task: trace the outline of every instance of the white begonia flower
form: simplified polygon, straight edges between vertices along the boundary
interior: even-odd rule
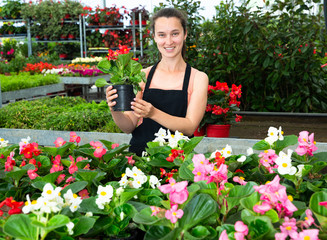
[[[159,145],[162,146],[166,143],[167,133],[165,129],[161,128],[160,128],[158,132],[153,135],[157,137],[152,141],[155,142],[159,142]]]
[[[129,177],[134,178],[132,179],[139,178],[137,177],[145,174],[139,169],[135,166],[132,169],[132,171],[130,168],[126,168],[126,176]]]
[[[9,142],[7,139],[7,141],[3,138],[0,137],[0,148],[3,147],[7,147]]]
[[[221,154],[224,158],[226,158],[232,155],[232,150],[231,146],[227,144],[225,148],[222,149]]]
[[[282,140],[280,141],[284,140],[284,135],[283,137],[284,132],[282,130],[281,125],[278,130],[278,140]]]
[[[37,199],[37,203],[36,206],[42,214],[43,213],[55,213],[60,211],[61,209],[56,202],[52,201],[50,201],[46,198],[44,197],[40,197]]]
[[[99,187],[98,185],[97,195],[98,193],[98,198],[106,199],[109,203],[110,202],[112,197],[113,197],[113,187],[111,185],[107,185],[104,187],[100,185]]]
[[[80,197],[78,198],[74,201],[71,203],[70,208],[71,212],[73,212],[77,211],[80,206],[80,205],[82,201],[82,200]]]
[[[302,172],[304,168],[305,165],[303,164],[299,164],[297,167],[298,169],[297,173],[294,175],[300,178],[302,177]]]
[[[73,233],[74,223],[72,222],[70,222],[67,224],[66,225],[68,232],[69,235],[73,235],[74,231]]]
[[[156,176],[152,175],[151,175],[149,179],[149,182],[150,186],[154,189],[159,186],[160,186],[160,182]]]
[[[97,205],[99,209],[104,209],[104,205],[110,202],[106,201],[106,199],[102,198],[100,198],[98,197],[95,202]]]
[[[93,215],[93,213],[91,212],[86,212],[85,215],[87,217],[92,217]]]
[[[247,149],[247,156],[249,156],[253,154],[254,153],[253,148],[252,149],[251,147]]]
[[[146,175],[142,174],[138,175],[137,177],[133,178],[132,184],[133,188],[140,188],[142,185],[143,184],[147,181],[147,179]]]
[[[124,192],[124,188],[123,187],[119,187],[116,191],[116,195],[119,196]]]
[[[64,197],[66,205],[70,206],[70,210],[73,212],[74,212],[78,209],[80,204],[81,204],[82,200],[77,194],[73,194],[71,189],[69,189],[64,195]]]
[[[26,200],[25,205],[22,209],[23,213],[26,214],[33,211],[34,209],[34,207],[37,202],[36,200],[35,200],[31,202],[30,199],[29,195],[27,193],[26,197],[27,201]]]
[[[126,187],[129,181],[128,182],[127,175],[125,174],[123,174],[123,176],[119,182],[120,186],[122,187]]]
[[[286,174],[293,175],[296,173],[296,169],[291,163],[291,156],[293,151],[289,149],[288,152],[288,154],[285,154],[285,153],[281,151],[279,154],[278,158],[275,161],[275,162],[278,166],[277,171],[282,175]]]
[[[28,136],[27,138],[23,138],[22,137],[21,142],[25,144],[29,144],[29,141],[32,139]]]
[[[242,163],[246,160],[246,156],[243,155],[237,159],[237,162],[241,162]]]
[[[60,197],[60,192],[62,188],[61,187],[57,187],[54,189],[52,185],[49,183],[48,183],[44,186],[43,191],[41,195],[48,200],[51,200],[56,199],[59,195]]]

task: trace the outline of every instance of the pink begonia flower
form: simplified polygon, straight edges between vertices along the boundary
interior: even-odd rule
[[[69,142],[75,142],[76,140],[76,143],[79,143],[81,139],[79,136],[77,136],[76,132],[70,132],[70,138]]]
[[[308,229],[304,230],[298,234],[297,240],[309,240],[307,239],[314,240],[319,240],[318,236],[319,234],[319,230],[317,229]]]
[[[309,137],[309,132],[307,131],[303,131],[299,133],[299,135],[298,139],[299,145],[296,149],[295,151],[298,155],[302,156],[306,154],[312,156],[313,156],[313,152],[317,150],[318,149],[315,144],[317,143],[314,140],[314,133],[312,133]]]
[[[54,159],[52,167],[50,170],[50,173],[62,171],[63,170],[63,166],[61,164],[61,157],[62,156],[58,155],[55,157],[55,161]]]
[[[40,176],[35,172],[39,169],[33,169],[35,170],[30,169],[32,170],[28,170],[27,172],[30,179],[33,180],[37,177]]]
[[[219,239],[220,240],[229,240],[227,233],[227,231],[226,230],[222,230],[224,231],[220,234]]]
[[[155,216],[159,213],[161,209],[159,207],[155,206],[150,206],[150,207],[152,211],[152,212],[151,216]]]
[[[210,172],[209,181],[208,179],[207,184],[211,183],[209,182],[214,182],[223,184],[227,182],[227,172],[228,174],[227,165],[225,164],[221,164],[218,169],[214,169],[214,170]]]
[[[69,183],[75,181],[75,177],[74,179],[71,175],[66,181],[66,183]]]
[[[84,158],[80,156],[76,158],[76,162],[79,162],[84,160],[88,160],[88,158]]]
[[[247,183],[244,179],[243,177],[235,176],[233,177],[233,181],[240,184],[241,185],[246,185]]]
[[[189,192],[188,194],[188,191],[186,187],[185,188],[185,189],[181,191],[177,192],[171,192],[169,196],[170,201],[173,203],[182,204],[187,200]]]
[[[323,201],[325,202],[319,202],[319,205],[322,206],[326,207],[327,209],[327,201]]]
[[[207,173],[205,165],[197,165],[192,172],[194,175],[194,182],[203,181],[208,181],[209,179],[208,175],[207,177],[208,171]]]
[[[286,234],[292,238],[296,238],[297,236],[297,232],[296,219],[294,218],[290,219],[287,217],[285,217],[284,220],[285,220],[283,224],[280,226],[281,232]]]
[[[262,152],[258,155],[260,158],[260,162],[263,166],[268,167],[269,167],[275,163],[275,161],[278,157],[278,156],[275,152],[275,150],[271,149],[267,150],[264,150],[266,151]]]
[[[126,156],[125,156],[128,160],[128,164],[132,166],[134,165],[135,161],[134,159],[133,161],[133,156],[128,156],[130,157]]]
[[[188,182],[186,181],[184,181],[176,183],[175,179],[171,178],[169,180],[169,184],[162,185],[158,187],[160,191],[166,194],[169,193],[169,198],[172,203],[182,204],[183,203],[187,200],[188,196],[188,193],[187,188]]]
[[[120,146],[119,145],[118,143],[115,143],[111,145],[112,150],[113,149]]]
[[[180,219],[183,215],[184,214],[183,210],[179,209],[177,211],[178,205],[173,205],[171,209],[166,211],[165,216],[165,217],[173,223],[176,223],[178,219]]]
[[[100,142],[97,142],[91,141],[90,144],[95,150],[94,155],[95,157],[100,158],[106,153],[106,150]]]
[[[174,178],[170,178],[168,184],[165,184],[158,187],[160,191],[166,194],[168,193],[175,192],[175,191],[179,192],[183,190],[187,187],[188,183],[187,181],[184,181],[176,183],[176,180]]]
[[[303,223],[303,227],[308,228],[313,224],[314,224],[314,218],[312,217],[312,213],[310,209],[308,209],[304,212],[306,213],[305,221]]]
[[[13,159],[14,153],[15,152],[11,152],[9,156],[8,156],[6,161],[5,164],[5,170],[3,171],[8,171],[8,172],[13,170],[13,168],[16,164],[15,160]]]
[[[62,146],[67,142],[65,141],[64,140],[64,139],[60,137],[58,137],[55,141],[54,143],[56,147],[60,147]]]
[[[234,234],[235,240],[246,240],[245,237],[246,236],[242,233],[238,232],[234,232]]]
[[[234,227],[236,231],[245,234],[243,235],[247,235],[249,230],[248,231],[248,226],[246,225],[241,221],[237,221],[234,226]]]
[[[80,199],[83,199],[89,198],[89,191],[88,193],[87,189],[84,189],[82,190],[77,194],[82,198]]]
[[[65,179],[65,174],[60,174],[57,179],[56,181],[58,185],[59,184]]]
[[[261,205],[257,204],[253,207],[253,211],[261,214],[265,214],[265,212],[270,211],[268,210],[272,209],[272,207],[267,201],[263,201]]]
[[[209,160],[205,158],[206,157],[202,154],[195,154],[192,159],[194,166],[196,169],[199,166],[201,166],[209,164]]]
[[[70,174],[72,174],[77,171],[78,171],[78,168],[75,161],[71,155],[69,155],[69,157],[71,161],[71,165],[70,165],[68,170]]]
[[[284,233],[276,233],[275,235],[275,239],[278,240],[286,240],[288,236],[288,234]]]

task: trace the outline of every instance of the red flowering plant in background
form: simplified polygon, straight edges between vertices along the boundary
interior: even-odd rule
[[[239,100],[241,97],[242,92],[241,89],[241,85],[238,86],[233,83],[231,89],[226,82],[221,82],[217,81],[215,85],[208,85],[208,97],[206,111],[204,116],[200,124],[200,128],[207,124],[227,125],[236,122],[241,122],[242,117],[239,115],[235,113],[240,110],[239,107],[241,102]]]

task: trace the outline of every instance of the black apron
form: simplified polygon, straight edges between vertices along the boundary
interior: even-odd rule
[[[183,90],[166,90],[151,88],[149,88],[154,73],[158,64],[157,62],[151,69],[149,73],[143,95],[143,100],[144,100],[150,103],[156,108],[168,114],[179,117],[185,117],[186,115],[188,103],[188,88],[191,70],[191,66],[187,63],[187,65],[184,77],[183,86]],[[167,129],[161,125],[153,120],[149,118],[144,118],[142,123],[132,132],[132,137],[130,143],[130,149],[128,150],[141,157],[142,152],[145,151],[146,146],[147,142],[153,141],[155,138],[154,134],[158,132],[160,128]]]

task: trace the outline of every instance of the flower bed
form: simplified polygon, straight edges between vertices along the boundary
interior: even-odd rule
[[[326,235],[326,224],[327,210],[324,206],[327,200],[325,176],[323,170],[326,166],[327,152],[314,153],[317,149],[313,134],[303,131],[298,135],[283,136],[282,130],[271,127],[265,139],[257,143],[244,154],[233,155],[231,146],[204,154],[194,152],[195,147],[203,137],[189,139],[176,131],[173,135],[161,129],[153,142],[149,142],[147,150],[143,157],[137,157],[127,151],[128,145],[103,140],[80,145],[81,140],[73,131],[70,135],[70,139],[58,138],[54,143],[57,147],[43,147],[25,138],[18,144],[7,146],[5,139],[0,139],[0,147],[3,187],[0,192],[2,202],[0,206],[8,205],[9,211],[3,213],[3,234],[18,238],[42,239],[70,236],[74,239],[80,237],[126,237],[133,234],[137,227],[143,231],[144,239],[162,238],[173,239],[295,239],[324,239]],[[284,150],[291,145],[297,145],[295,152]],[[260,151],[259,155],[254,153],[252,149]],[[23,207],[23,201],[27,201]]]

